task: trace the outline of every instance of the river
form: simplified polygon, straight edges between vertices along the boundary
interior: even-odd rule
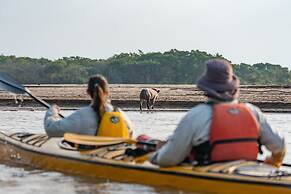
[[[187,193],[183,191],[170,188],[149,186],[137,184],[124,183],[116,182],[104,179],[95,179],[76,176],[72,176],[57,172],[47,171],[36,169],[32,169],[28,167],[3,164],[0,164],[0,193],[7,193],[16,194],[20,193],[25,194],[35,193],[42,194],[61,193],[72,194],[103,193],[101,194],[137,193],[141,194],[146,193]],[[150,113],[129,111],[127,113],[133,122],[136,128],[136,134],[148,134],[153,137],[162,139],[166,139],[172,132],[180,120],[185,114],[185,112],[154,112]],[[0,131],[16,132],[23,131],[38,133],[44,133],[43,126],[44,111],[32,111],[22,110],[20,111],[0,111]],[[277,128],[286,138],[288,149],[287,155],[284,161],[286,163],[291,163],[291,114],[268,113],[266,115],[268,120],[272,127]],[[63,115],[69,115],[72,111],[63,111]]]

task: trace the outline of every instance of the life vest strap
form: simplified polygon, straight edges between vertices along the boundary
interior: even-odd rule
[[[212,142],[212,146],[214,146],[218,144],[230,143],[245,142],[250,142],[254,141],[256,142],[259,140],[256,138],[240,138],[236,139],[229,139],[219,140]]]

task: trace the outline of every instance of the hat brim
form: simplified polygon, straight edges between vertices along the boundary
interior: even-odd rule
[[[229,82],[222,84],[218,83],[214,83],[207,80],[205,76],[201,77],[197,82],[197,87],[204,91],[210,96],[214,97],[218,99],[226,100],[230,100],[233,96],[234,97],[235,93],[231,96],[229,96],[229,99],[224,99],[226,98],[225,95],[222,94],[226,92],[231,92],[237,90],[239,87],[239,79],[234,75],[232,80]]]

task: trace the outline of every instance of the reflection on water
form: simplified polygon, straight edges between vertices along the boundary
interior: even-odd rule
[[[154,190],[156,189],[151,187],[135,184],[131,184],[112,182],[108,180],[96,180],[74,176],[63,175],[62,173],[54,172],[48,172],[40,170],[35,170],[27,168],[2,165],[0,165],[0,169],[1,173],[0,178],[0,193],[16,193],[29,194],[37,192],[38,193],[81,193],[124,193],[157,193],[158,190]],[[162,188],[159,193],[164,193]]]
[[[155,188],[147,186],[135,184],[131,184],[112,182],[103,179],[97,180],[86,178],[81,177],[64,175],[64,174],[56,172],[48,172],[40,170],[35,170],[27,168],[17,167],[12,166],[0,165],[1,174],[0,177],[0,193],[19,193],[23,194],[40,193],[62,193],[66,194],[73,193],[79,194],[90,193],[112,193],[116,194],[123,193],[164,193],[169,191],[162,188],[157,190]],[[178,192],[176,190],[172,190],[172,193]]]
[[[120,183],[102,179],[94,179],[82,177],[66,175],[56,172],[49,172],[41,170],[37,170],[25,167],[13,166],[1,164],[0,167],[0,193],[10,193],[14,194],[19,193],[42,193],[46,194],[57,193],[112,193],[116,194],[123,193],[185,193],[185,192],[177,190],[171,188],[155,187],[143,185],[127,183]],[[134,123],[136,128],[136,134],[148,134],[153,137],[162,139],[166,139],[172,132],[179,121],[185,114],[185,112],[152,112],[154,113],[127,112],[128,115]],[[43,126],[44,111],[0,111],[0,130],[4,131],[15,132],[24,131],[38,133],[44,133]],[[281,134],[285,136],[287,141],[288,150],[291,150],[291,118],[290,114],[267,114],[267,118],[271,125],[279,130]],[[291,152],[289,151],[285,160],[286,163],[291,163]],[[65,111],[63,115],[69,115],[71,111]]]
[[[70,183],[72,178],[68,176],[63,176],[62,174],[55,172],[47,172],[39,170],[26,169],[19,167],[15,167],[3,165],[0,165],[0,172],[1,170],[0,179],[0,193],[31,193],[35,191],[41,191],[41,193],[57,192],[61,190],[62,192],[67,193],[73,193],[74,189]]]

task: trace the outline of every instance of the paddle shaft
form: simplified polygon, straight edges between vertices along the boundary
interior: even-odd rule
[[[291,167],[291,164],[289,164],[283,163],[282,166]]]
[[[43,100],[35,96],[29,92],[30,91],[25,88],[25,92],[33,99],[47,108],[50,108],[50,104],[49,104]],[[64,116],[62,114],[58,113],[60,117],[64,118]]]
[[[46,107],[46,108],[50,108],[50,104],[49,104],[43,100],[35,96],[27,89],[21,85],[20,84],[16,85],[16,83],[14,80],[14,84],[13,84],[8,81],[2,79],[4,78],[0,77],[1,78],[0,81],[1,82],[6,85],[10,87],[14,88],[27,94],[33,99],[39,103],[40,104]],[[59,113],[59,116],[63,118],[65,117]]]
[[[33,99],[47,108],[50,108],[50,105],[46,102],[41,99],[40,99],[29,92],[29,90],[25,89],[25,92]]]
[[[149,142],[147,142],[137,141],[136,144],[149,146],[152,147],[156,147],[157,145],[157,144]]]
[[[286,163],[282,163],[282,166],[291,167],[291,164]],[[262,160],[256,160],[259,162],[265,162]]]

